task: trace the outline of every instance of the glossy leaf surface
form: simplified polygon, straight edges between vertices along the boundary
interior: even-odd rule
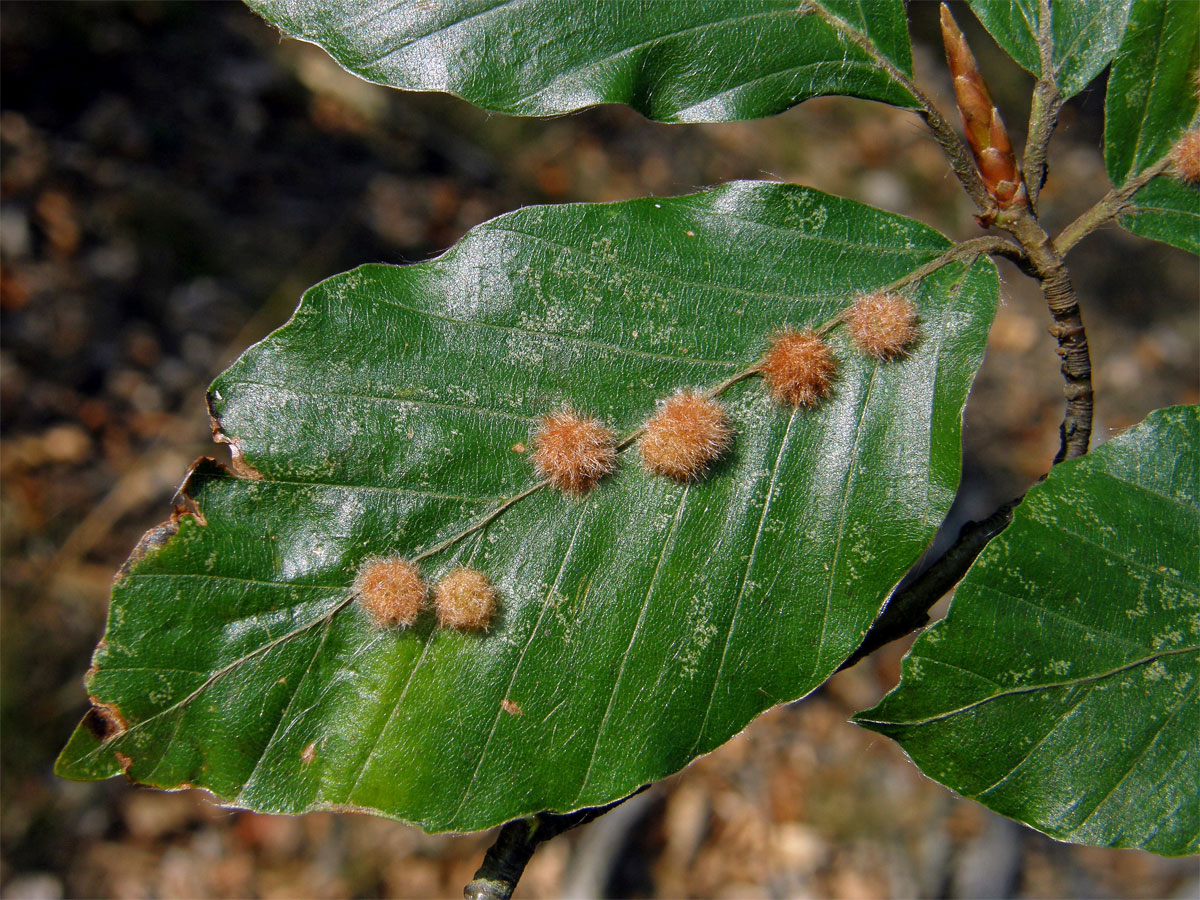
[[[542,809],[565,810],[608,802],[722,744],[763,710],[811,691],[856,647],[892,587],[924,549],[951,502],[959,478],[961,413],[999,293],[992,262],[950,263],[909,289],[921,315],[921,335],[907,359],[873,362],[854,352],[842,327],[829,336],[841,363],[833,396],[817,409],[793,411],[772,401],[756,375],[722,394],[736,432],[732,453],[703,480],[685,486],[646,473],[627,449],[617,472],[580,500],[543,488],[421,563],[430,580],[466,562],[486,572],[501,594],[501,615],[485,635],[439,630],[427,616],[412,630],[374,631],[349,596],[355,572],[372,555],[416,556],[477,525],[503,502],[537,484],[527,453],[539,417],[568,403],[628,435],[677,386],[713,387],[755,362],[776,328],[826,322],[858,292],[893,282],[943,253],[947,241],[920,223],[801,187],[738,183],[683,198],[522,209],[476,228],[443,257],[414,266],[364,266],[309,289],[292,322],[242,356],[210,389],[214,416],[254,480],[201,467],[188,484],[178,533],[153,536],[114,588],[110,622],[87,687],[105,714],[90,720],[102,735],[118,710],[127,728],[103,743],[82,726],[60,760],[60,772],[74,778],[113,775],[121,753],[132,779],[162,787],[203,786],[234,805],[271,812],[363,808],[439,830],[475,830]]]
[[[1077,843],[1142,848],[1173,856],[1200,850],[1200,419],[1194,406],[1163,410],[1085,457],[1059,465],[1023,500],[1010,527],[984,550],[956,592],[948,616],[921,635],[904,661],[901,684],[875,707],[855,717],[860,724],[895,738],[925,773],[962,794],[1054,836]]]
[[[971,0],[970,8],[999,45],[1025,69],[1038,78],[1043,75],[1043,55],[1039,46],[1039,34],[1045,31],[1049,39],[1048,71],[1064,100],[1072,97],[1089,84],[1113,58],[1119,48],[1129,15],[1132,0],[1052,0],[1048,5],[1050,15],[1048,24],[1042,21],[1042,3],[1038,0]]]
[[[1200,3],[1139,0],[1134,6],[1126,36],[1112,70],[1106,101],[1105,154],[1107,173],[1118,187],[1163,158],[1186,130],[1200,126],[1197,73],[1200,68]],[[1132,232],[1200,254],[1200,190],[1168,175],[1155,178],[1134,197],[1133,212],[1121,218],[1121,224]]]
[[[810,97],[840,93],[905,106],[915,105],[912,96],[893,77],[896,72],[911,78],[911,50],[902,0],[805,0],[650,0],[450,0],[443,2],[372,0],[334,4],[318,0],[247,0],[256,11],[290,35],[320,45],[344,67],[370,81],[406,90],[447,92],[488,110],[525,115],[554,115],[604,103],[625,103],[652,119],[673,122],[707,122],[751,119],[778,113]]]

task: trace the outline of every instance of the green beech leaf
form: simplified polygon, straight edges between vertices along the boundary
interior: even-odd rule
[[[926,774],[962,794],[1058,838],[1086,844],[1142,848],[1170,856],[1200,851],[1200,606],[1200,416],[1193,406],[1156,411],[1141,425],[1080,459],[1059,465],[1018,506],[1012,525],[984,550],[956,592],[948,616],[919,637],[903,663],[901,683],[874,708],[856,715],[859,724],[895,738]]]
[[[321,0],[248,0],[250,7],[288,34],[320,45],[344,67],[370,81],[402,89],[447,92],[488,110],[525,115],[554,115],[604,103],[623,103],[660,122],[707,122],[752,119],[779,113],[812,96],[844,94],[914,107],[914,98],[893,76],[911,77],[911,50],[902,0],[705,0],[498,0],[447,0],[443,2],[376,0],[337,4]]]
[[[230,804],[269,812],[362,808],[441,830],[477,830],[532,812],[600,805],[676,770],[730,738],[764,709],[811,692],[856,648],[890,590],[923,551],[951,502],[959,478],[961,413],[997,301],[998,277],[989,259],[944,265],[910,289],[923,321],[910,356],[885,364],[859,356],[841,326],[829,334],[841,366],[833,395],[818,409],[793,411],[772,401],[757,375],[722,393],[737,434],[731,454],[703,480],[686,486],[644,472],[631,446],[617,470],[581,500],[542,488],[421,563],[429,579],[465,563],[486,572],[501,595],[501,614],[486,635],[439,630],[428,616],[410,630],[376,631],[349,597],[355,572],[372,555],[415,556],[461,534],[537,482],[526,452],[540,417],[568,403],[628,435],[677,386],[714,387],[757,361],[774,329],[830,320],[859,292],[891,283],[945,253],[946,239],[915,221],[797,186],[737,183],[694,196],[522,209],[480,226],[439,259],[411,266],[367,265],[311,288],[290,323],[250,350],[212,385],[210,401],[220,438],[231,443],[246,478],[201,465],[181,491],[178,521],[149,536],[114,587],[109,625],[86,685],[97,706],[60,758],[60,774],[104,778],[122,761],[133,780],[162,787],[203,786]]]
[[[1038,35],[1043,26],[1041,0],[969,0],[972,11],[1000,46],[1020,65],[1036,77],[1051,76],[1063,99],[1071,98],[1089,84],[1112,59],[1120,45],[1129,15],[1132,0],[1053,0],[1049,5],[1050,73],[1043,73],[1042,56],[1039,50]]]
[[[1106,100],[1105,145],[1106,167],[1114,185],[1120,186],[1163,158],[1186,130],[1200,126],[1197,73],[1200,68],[1200,3],[1159,0],[1137,0],[1121,50],[1113,65]],[[1156,178],[1133,197],[1133,210],[1119,220],[1130,231],[1200,254],[1200,190],[1168,175]]]

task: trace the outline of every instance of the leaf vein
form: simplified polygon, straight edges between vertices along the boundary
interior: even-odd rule
[[[345,797],[343,805],[350,803],[370,764],[374,759],[388,726],[396,715],[405,698],[418,670],[423,663],[433,643],[433,640],[426,640],[418,657],[414,662],[403,687],[395,702],[391,706],[385,716],[381,719],[379,728],[368,752],[365,756]]]
[[[797,237],[803,242],[808,241],[881,255],[926,256],[932,258],[933,254],[905,248],[894,248],[854,243],[807,233],[800,230],[771,225],[724,212],[721,217],[710,215],[700,208],[684,202],[676,202],[678,207],[692,211],[698,220],[719,222],[721,218],[728,218]],[[686,279],[673,274],[649,270],[616,261],[604,260],[603,265],[645,277],[654,282],[668,281],[674,286],[708,289],[728,294],[794,302],[796,296],[726,284]],[[489,227],[489,231],[524,237],[536,242],[559,248],[591,260],[590,254],[584,248],[513,228],[494,225]],[[596,278],[604,278],[603,272],[585,268],[580,270],[583,274]],[[816,295],[809,299],[822,299]]]
[[[756,18],[782,17],[786,15],[796,15],[798,10],[784,8],[767,10],[709,22],[674,31],[661,34],[604,56],[585,60],[583,63],[554,76],[552,81],[535,90],[523,94],[509,101],[509,106],[515,108],[542,94],[559,87],[580,73],[603,66],[644,48],[685,35]]]
[[[650,599],[654,591],[668,548],[673,546],[675,533],[680,521],[690,490],[690,484],[683,488],[676,514],[669,530],[663,541],[662,548],[649,582],[639,615],[617,673],[606,709],[602,717],[596,736],[589,762],[580,788],[575,800],[576,806],[586,791],[602,739],[610,717],[626,668],[633,646],[644,622]]]
[[[1170,711],[1152,737],[1143,747],[1111,789],[1104,794],[1097,802],[1076,828],[1081,828],[1094,818],[1097,812],[1128,779],[1154,745],[1158,743],[1159,739],[1176,715],[1186,704],[1189,700],[1195,698],[1200,688],[1200,679],[1196,679],[1192,691],[1185,691],[1181,699]]]
[[[520,671],[523,661],[537,634],[539,628],[551,604],[550,599],[560,582],[574,548],[583,524],[592,507],[590,494],[584,500],[584,506],[580,509],[579,518],[554,580],[547,592],[542,604],[542,608],[527,641],[514,666],[512,675],[504,693],[504,698],[509,697]],[[498,704],[491,728],[482,748],[475,769],[464,790],[460,803],[451,817],[451,821],[456,820],[470,797],[472,790],[480,772],[502,716],[505,715],[502,703]]]
[[[272,734],[264,746],[254,766],[239,790],[239,798],[244,797],[247,789],[269,754],[281,732],[292,708],[300,694],[302,687],[312,672],[318,658],[326,645],[332,626],[332,618],[326,621],[324,630],[311,659],[303,672],[296,680],[296,685],[285,707],[281,710],[280,715]]]
[[[384,48],[382,52],[371,58],[365,59],[360,63],[363,67],[376,66],[403,50],[435,36],[448,31],[470,21],[486,16],[503,8],[516,5],[525,0],[502,0],[492,6],[478,11],[462,18],[441,25],[433,30],[414,37],[398,45]],[[367,17],[366,22],[370,22],[391,12],[395,9],[406,4],[402,2]]]
[[[965,713],[999,699],[1035,692],[1052,690],[1100,681],[1164,658],[1187,653],[1200,653],[1200,646],[1188,646],[1154,653],[1107,671],[1056,682],[1044,682],[1037,684],[1010,688],[981,698],[954,709],[917,719],[901,721],[892,721],[861,719],[887,725],[919,726],[946,719]]]
[[[1071,705],[1057,716],[1052,725],[1042,737],[1032,745],[1030,749],[1019,758],[1000,778],[984,789],[970,795],[974,800],[983,797],[1004,785],[1022,765],[1032,757],[1059,729],[1093,693],[1095,684],[1081,686],[1080,695]]]
[[[750,572],[753,566],[775,490],[782,459],[790,437],[792,427],[798,414],[797,410],[793,409],[780,444],[766,495],[764,499],[763,509],[740,585],[729,627],[726,634],[721,657],[705,712],[694,742],[688,752],[690,758],[703,739],[715,700],[716,692],[719,686],[745,594]]]
[[[402,303],[396,300],[376,296],[371,298],[372,302],[406,310],[415,314],[456,325],[472,328],[490,329],[508,333],[522,334],[535,338],[551,338],[564,342],[625,355],[647,358],[665,362],[690,363],[726,367],[734,367],[740,364],[734,361],[704,359],[642,351],[582,338],[575,335],[546,331],[535,331],[514,326],[509,326],[469,319],[461,319],[437,313]]]
[[[866,413],[879,371],[879,365],[877,361],[872,367],[870,380],[859,408],[859,414],[854,438],[850,452],[847,456],[849,463],[847,467],[839,513],[834,550],[829,572],[828,587],[821,624],[821,631],[814,660],[811,676],[814,677],[822,662],[828,630],[828,624],[834,589],[837,582],[837,570],[845,534],[845,525],[852,485],[857,471],[858,450],[861,439]]]
[[[1128,639],[1119,634],[1102,629],[1093,624],[1082,622],[1062,612],[1037,603],[1025,596],[1005,590],[994,583],[988,585],[988,590],[1016,603],[1022,604],[1036,611],[1078,628],[1089,634],[1102,636],[1122,646],[1142,652],[1151,649]]]
[[[241,379],[227,382],[224,384],[266,387],[276,391],[283,391],[300,396],[319,398],[345,399],[418,406],[488,416],[493,416],[527,422],[533,422],[537,420],[536,416],[508,412],[480,406],[464,406],[415,398],[322,391],[305,391],[293,386]]]

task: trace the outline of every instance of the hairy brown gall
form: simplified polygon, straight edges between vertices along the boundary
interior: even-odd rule
[[[688,391],[680,391],[660,403],[657,412],[646,422],[639,446],[643,462],[649,471],[683,482],[699,478],[732,444],[733,433],[723,406],[716,401]]]
[[[538,474],[562,491],[579,495],[587,492],[603,477],[613,472],[616,467],[616,442],[613,433],[596,419],[583,417],[569,411],[562,411],[543,418],[533,440],[534,450],[530,459]]]
[[[1196,128],[1185,133],[1173,146],[1170,152],[1171,161],[1175,174],[1182,180],[1189,184],[1196,185],[1200,184],[1200,128]]]
[[[415,622],[426,604],[427,588],[416,565],[406,560],[398,558],[368,560],[357,575],[353,588],[359,603],[373,623],[381,628],[409,627]]]
[[[439,623],[442,627],[469,630],[487,629],[494,615],[497,597],[495,589],[483,573],[470,568],[458,568],[451,571],[434,586],[433,596],[435,609]]]
[[[759,367],[773,395],[778,401],[795,406],[815,406],[830,394],[836,367],[836,361],[828,344],[811,329],[785,331],[773,337],[771,346]]]
[[[846,323],[855,344],[863,354],[882,360],[890,360],[904,355],[917,336],[917,312],[911,301],[904,297],[883,292],[876,292],[859,297],[846,313]]]

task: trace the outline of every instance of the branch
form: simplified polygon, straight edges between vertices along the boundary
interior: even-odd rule
[[[1050,0],[1040,0],[1037,43],[1039,47],[1041,73],[1033,92],[1023,163],[1024,176],[1027,192],[1032,206],[1036,210],[1038,197],[1046,178],[1046,154],[1048,142],[1057,122],[1059,112],[1063,101],[1053,75],[1053,67]]]
[[[541,813],[529,818],[515,820],[502,826],[495,842],[485,855],[484,859],[474,878],[463,890],[464,900],[509,900],[538,844],[551,839],[568,830],[586,824],[647,789],[650,785],[645,785],[631,794],[605,806],[588,808],[565,814]]]
[[[1063,229],[1053,242],[1054,251],[1061,257],[1066,255],[1082,238],[1122,213],[1126,208],[1130,199],[1154,178],[1164,173],[1171,163],[1170,157],[1165,157],[1129,180],[1121,187],[1112,190],[1092,207]]]
[[[842,19],[827,10],[816,0],[805,0],[801,8],[810,11],[841,33],[906,90],[918,102],[918,112],[947,156],[956,176],[981,213],[988,214],[995,206],[967,150],[953,129],[932,102],[916,85],[913,81],[884,56],[866,36]]]
[[[1019,247],[1002,238],[986,237],[964,242],[955,248],[961,255],[969,249],[1009,257],[1031,275],[1040,279],[1058,332],[1064,328],[1064,322],[1078,322],[1078,331],[1072,339],[1081,345],[1082,362],[1063,348],[1072,341],[1059,337],[1064,373],[1068,378],[1068,409],[1061,429],[1062,441],[1056,461],[1086,453],[1091,424],[1090,360],[1079,312],[1066,270],[1049,239],[1027,207],[1004,213],[999,223],[1022,241]],[[839,671],[855,665],[876,650],[924,626],[929,620],[928,610],[960,581],[984,547],[1011,523],[1013,511],[1023,498],[1018,497],[1004,504],[985,519],[964,524],[954,542],[915,579],[897,589],[854,653],[839,667]],[[1077,407],[1078,394],[1086,394],[1086,409]],[[1071,388],[1081,380],[1087,389]]]
[[[1049,329],[1058,341],[1057,351],[1062,360],[1061,370],[1065,381],[1064,392],[1067,399],[1067,407],[1060,428],[1060,448],[1053,463],[1085,455],[1089,447],[1093,416],[1094,393],[1091,381],[1090,352],[1079,306],[1067,270],[1060,265],[1056,271],[1042,281],[1043,294],[1055,323]]]
[[[928,610],[959,582],[983,548],[1011,522],[1014,508],[1021,501],[1017,498],[1004,504],[984,520],[967,522],[961,529],[954,543],[913,581],[897,590],[889,599],[885,608],[854,653],[839,667],[839,671],[851,667],[876,650],[924,626],[929,620]]]
[[[1053,321],[1049,331],[1058,341],[1057,351],[1062,360],[1062,370],[1067,407],[1060,428],[1060,448],[1053,463],[1084,455],[1089,447],[1093,412],[1093,394],[1089,348],[1080,310],[1069,274],[1056,247],[1027,206],[1003,211],[996,221],[997,225],[1013,234],[1024,249],[1034,275],[1038,278]]]

